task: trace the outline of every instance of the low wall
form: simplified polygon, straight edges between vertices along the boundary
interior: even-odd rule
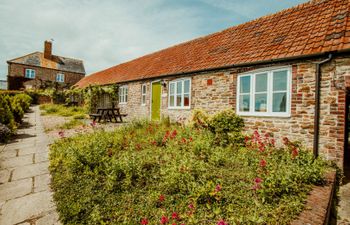
[[[309,194],[307,200],[304,211],[300,214],[298,218],[291,223],[291,225],[304,225],[308,224],[313,225],[325,225],[329,224],[329,220],[334,192],[335,188],[336,176],[336,171],[331,171],[326,174],[326,184],[322,186],[315,186]]]

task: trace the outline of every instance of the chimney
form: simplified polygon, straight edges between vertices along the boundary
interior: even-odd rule
[[[44,58],[49,59],[53,58],[52,57],[52,42],[50,41],[45,41],[44,46]]]

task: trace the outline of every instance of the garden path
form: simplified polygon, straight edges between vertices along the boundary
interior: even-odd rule
[[[350,168],[345,168],[346,176],[347,177],[343,180],[343,184],[340,186],[339,191],[339,195],[340,199],[339,204],[337,211],[338,211],[338,216],[337,225],[349,225],[350,223]]]
[[[25,115],[24,122],[18,132],[16,139],[5,145],[0,145],[0,225],[59,225],[57,213],[52,198],[52,193],[49,187],[50,177],[48,167],[49,163],[48,158],[48,147],[49,141],[47,136],[44,132],[40,115],[40,111],[38,106],[31,107],[31,112]]]

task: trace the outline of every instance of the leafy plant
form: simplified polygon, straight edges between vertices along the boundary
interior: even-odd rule
[[[0,142],[6,142],[12,134],[11,130],[5,125],[0,123]]]

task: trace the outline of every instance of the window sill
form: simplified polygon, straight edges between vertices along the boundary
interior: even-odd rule
[[[189,110],[192,108],[190,107],[168,107],[169,110]]]
[[[122,105],[126,105],[128,103],[126,102],[120,102],[117,104]]]
[[[263,114],[241,113],[237,113],[238,116],[247,117],[254,117],[271,118],[291,118],[291,114],[290,113],[286,114]]]

